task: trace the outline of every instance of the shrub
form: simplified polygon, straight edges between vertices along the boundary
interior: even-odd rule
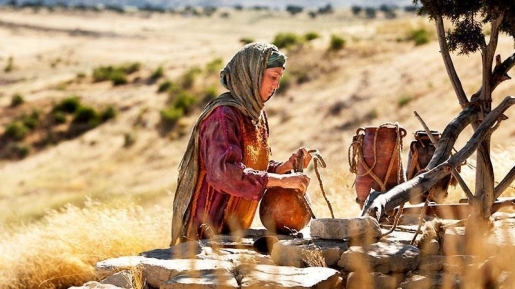
[[[206,65],[206,69],[207,73],[212,73],[219,72],[219,70],[223,68],[223,62],[222,58],[216,58],[210,62]]]
[[[117,71],[113,71],[110,75],[109,78],[115,86],[126,84],[128,83],[127,77],[125,73],[123,71],[115,70]]]
[[[204,94],[205,92],[205,96],[204,99],[208,100],[208,101],[217,97],[219,93],[218,92],[217,88],[214,86],[210,86],[206,88]]]
[[[331,37],[330,43],[329,50],[334,51],[340,50],[344,48],[346,42],[343,38],[333,34]]]
[[[169,106],[160,111],[161,122],[166,128],[170,128],[174,126],[179,119],[184,115],[184,110],[173,106]]]
[[[96,82],[106,81],[108,80],[112,81],[114,85],[121,85],[127,83],[127,75],[131,74],[137,71],[141,68],[141,64],[137,62],[135,63],[131,63],[122,65],[118,67],[108,66],[103,66],[93,69],[93,80]]]
[[[317,32],[309,32],[305,34],[304,37],[307,41],[310,41],[321,37],[320,36]]]
[[[12,156],[18,158],[18,159],[22,159],[28,156],[29,155],[31,150],[29,146],[18,143],[16,143],[14,144],[9,146],[9,151]]]
[[[422,45],[427,43],[430,41],[430,37],[429,33],[426,29],[422,28],[418,29],[417,29],[410,31],[408,38],[408,40],[412,40],[414,41],[416,46]]]
[[[273,41],[273,44],[277,46],[279,49],[283,48],[287,48],[299,43],[299,38],[296,34],[292,33],[280,33],[275,36],[275,37]]]
[[[192,88],[195,81],[196,75],[197,75],[201,72],[200,68],[196,67],[192,67],[194,68],[190,68],[182,77],[181,86],[186,89]]]
[[[18,141],[23,140],[26,136],[28,134],[29,130],[21,121],[17,120],[15,120],[8,124],[7,125],[4,134],[8,137]]]
[[[103,122],[105,122],[109,120],[109,119],[113,119],[116,118],[117,114],[117,113],[116,109],[112,106],[109,106],[103,110],[100,115],[100,120]]]
[[[286,92],[291,86],[292,80],[291,74],[285,72],[280,80],[280,84],[278,90],[275,92],[278,94],[282,94]]]
[[[14,69],[13,58],[14,57],[9,57],[8,63],[7,64],[4,69],[4,72],[9,73],[7,72],[11,72]]]
[[[79,97],[75,96],[72,96],[65,98],[60,102],[56,105],[55,105],[51,112],[62,112],[71,114],[76,112],[81,105]]]
[[[29,115],[23,115],[21,119],[21,122],[29,129],[34,129],[38,126],[39,122],[39,113],[37,110],[33,110],[31,114]]]
[[[409,103],[412,99],[412,97],[408,95],[403,95],[399,98],[398,102],[398,106],[401,107],[402,107]]]
[[[240,38],[239,42],[243,44],[241,45],[244,45],[255,42],[255,39],[247,37],[243,37],[245,38]]]
[[[84,106],[80,106],[73,116],[72,123],[75,124],[86,124],[90,126],[90,127],[94,127],[98,125],[100,122],[100,117],[97,111],[95,111],[92,107]]]
[[[159,85],[157,92],[160,93],[168,91],[170,91],[170,90],[174,85],[171,80],[167,80],[163,82]]]
[[[22,95],[17,93],[18,94],[13,95],[10,106],[13,107],[19,106],[20,105],[24,103],[25,101]]]
[[[64,112],[60,111],[55,111],[51,112],[52,121],[58,124],[61,124],[66,123],[66,114]]]
[[[159,66],[152,74],[150,78],[154,80],[156,80],[164,76],[164,68],[163,70],[162,66]]]
[[[176,98],[172,101],[171,106],[180,109],[185,113],[188,113],[192,106],[196,104],[198,100],[195,96],[190,94],[185,91],[181,91]]]

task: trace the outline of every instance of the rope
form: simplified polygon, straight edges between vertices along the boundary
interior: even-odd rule
[[[318,168],[319,164],[322,168],[326,168],[326,164],[320,153],[317,149],[312,149],[307,152],[309,153],[314,153],[313,159],[314,163],[314,168],[319,184],[321,191],[331,213],[332,218],[334,218],[334,214],[332,206],[329,200],[326,195],[326,193],[324,189],[322,180]]]
[[[398,123],[385,123],[377,128],[374,135],[373,150],[373,164],[369,167],[366,163],[363,154],[363,134],[358,134],[362,128],[358,129],[355,136],[353,137],[353,141],[348,151],[348,155],[350,166],[350,171],[358,176],[363,176],[370,175],[380,187],[382,192],[386,191],[386,183],[390,176],[394,167],[395,155],[396,153],[399,167],[397,171],[397,182],[400,183],[404,182],[404,176],[401,158],[402,142],[402,137],[400,133]],[[391,125],[396,127],[396,139],[395,144],[384,180],[381,180],[373,171],[377,162],[377,136],[381,128]],[[362,165],[365,170],[363,174],[358,174],[358,162]]]

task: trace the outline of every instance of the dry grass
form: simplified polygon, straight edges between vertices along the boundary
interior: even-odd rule
[[[169,227],[171,212],[157,207],[152,216],[144,212],[142,208],[132,204],[126,204],[115,207],[109,207],[96,203],[88,202],[83,209],[69,205],[58,211],[49,211],[42,221],[14,229],[3,228],[0,255],[0,288],[66,288],[72,285],[80,285],[90,280],[95,280],[94,268],[97,261],[119,256],[136,255],[148,249],[167,247],[169,238]]]

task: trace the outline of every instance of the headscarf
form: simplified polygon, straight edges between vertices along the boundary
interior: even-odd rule
[[[199,159],[199,132],[202,121],[218,106],[227,105],[235,107],[244,115],[251,118],[253,122],[257,124],[262,114],[264,103],[258,93],[264,72],[269,62],[273,60],[273,65],[278,65],[283,58],[282,67],[287,59],[275,45],[266,43],[250,43],[240,49],[220,72],[220,79],[223,86],[229,90],[208,103],[198,118],[192,130],[186,151],[179,165],[179,175],[173,205],[172,232],[171,246],[178,244],[185,232],[185,226],[190,216],[189,209],[197,182],[200,168]],[[275,56],[270,60],[271,54]]]

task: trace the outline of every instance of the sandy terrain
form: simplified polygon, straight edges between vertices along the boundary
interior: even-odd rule
[[[116,196],[125,201],[132,201],[147,205],[171,206],[178,165],[188,137],[173,139],[159,136],[156,126],[167,95],[156,93],[157,85],[130,85],[113,87],[110,83],[70,82],[80,73],[90,74],[94,67],[138,61],[144,65],[140,75],[147,76],[158,66],[164,66],[167,77],[173,79],[192,66],[205,64],[216,58],[227,60],[241,47],[240,39],[245,37],[271,42],[278,32],[304,33],[314,31],[322,35],[299,52],[288,51],[290,68],[308,67],[309,82],[293,86],[283,95],[278,95],[267,104],[270,120],[274,158],[282,161],[302,145],[320,150],[329,167],[321,173],[330,198],[342,206],[354,199],[353,177],[349,172],[348,149],[356,128],[398,121],[409,133],[404,142],[405,149],[421,125],[413,115],[415,109],[431,128],[442,131],[460,110],[443,66],[436,41],[416,47],[410,42],[398,42],[409,28],[432,27],[427,21],[413,16],[407,19],[366,21],[346,18],[346,11],[314,19],[302,15],[292,17],[283,12],[230,12],[230,18],[222,18],[218,13],[210,17],[184,17],[179,15],[94,13],[1,10],[0,15],[0,68],[5,67],[12,56],[15,69],[8,73],[0,70],[0,133],[11,118],[9,106],[13,94],[21,93],[27,101],[25,105],[48,106],[54,101],[70,95],[80,95],[84,102],[98,104],[114,104],[120,111],[118,118],[75,139],[50,147],[21,161],[0,161],[0,205],[13,214],[11,221],[34,208],[34,202],[40,202],[41,210],[56,207],[70,201],[79,202],[88,197],[106,199]],[[480,86],[480,55],[455,57],[456,66],[467,94],[475,92]],[[515,129],[508,121],[494,134],[494,145],[502,145],[502,150],[515,151],[513,140]],[[332,33],[347,39],[346,49],[332,54],[326,52]],[[515,90],[515,81],[503,83],[495,92],[494,105]],[[502,38],[498,49],[503,58],[514,53],[510,39]],[[334,210],[339,217],[355,215],[360,211],[353,202],[348,208]],[[128,149],[123,146],[126,133],[136,134],[136,144]],[[315,198],[315,210],[321,215],[328,214],[323,200]],[[311,187],[315,196],[321,196],[314,173]],[[413,98],[406,106],[398,107],[399,99],[404,96]],[[468,130],[459,141],[458,148],[467,141]],[[144,124],[136,129],[133,124],[138,120]],[[194,115],[184,122],[189,126],[194,119]],[[506,113],[511,119],[515,116],[513,110]],[[372,114],[378,115],[373,119],[366,116]]]

